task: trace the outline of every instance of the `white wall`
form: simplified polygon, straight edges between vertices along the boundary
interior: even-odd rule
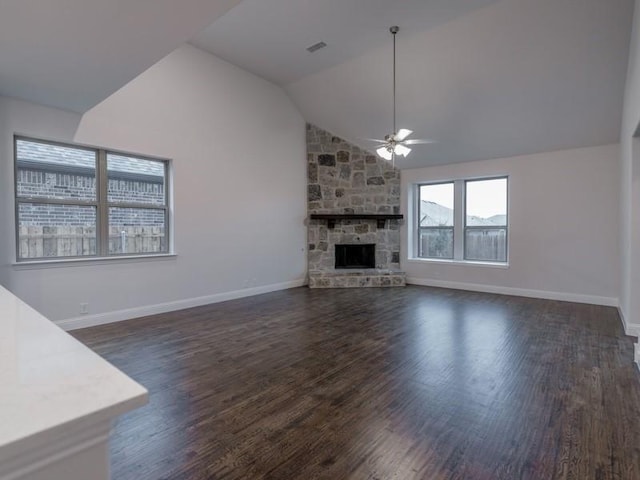
[[[302,284],[306,274],[306,233],[304,223],[306,215],[306,169],[305,122],[296,108],[280,88],[194,47],[185,46],[170,55],[80,118],[72,114],[11,100],[5,101],[10,107],[2,139],[3,162],[11,162],[11,135],[15,132],[39,137],[66,140],[173,159],[176,258],[164,260],[121,261],[52,268],[11,267],[9,286],[12,291],[54,321],[78,317],[80,302],[89,303],[90,314],[100,314],[91,321],[107,321]],[[10,255],[14,255],[14,240],[10,239]],[[4,179],[4,193],[11,181]],[[143,308],[160,304],[158,308]]]
[[[11,172],[9,164],[3,157],[3,152],[0,151],[0,285],[8,285],[9,281],[9,260],[7,252],[8,246],[8,238],[10,230],[7,226],[11,224],[11,218],[10,214],[12,203],[5,197],[12,192],[10,183]],[[5,132],[5,113],[6,107],[2,97],[0,97],[0,136]],[[0,146],[4,142],[4,138],[0,137]]]
[[[407,252],[403,251],[403,267],[412,283],[459,287],[487,291],[503,292],[615,305],[619,294],[619,216],[618,193],[619,186],[618,145],[567,150],[541,154],[402,171],[403,213],[407,213],[407,192],[415,183],[499,175],[509,175],[509,268],[438,263],[408,260]],[[405,246],[410,220],[407,220],[403,233]]]
[[[620,193],[621,215],[621,295],[620,308],[626,324],[628,333],[636,334],[640,333],[640,299],[637,295],[640,291],[640,219],[638,215],[640,211],[640,140],[633,138],[640,121],[640,3],[636,1],[625,95],[621,136],[621,188]]]
[[[11,265],[15,260],[14,197],[13,134],[19,134],[30,135],[47,139],[72,140],[81,118],[78,114],[56,109],[44,107],[34,104],[4,97],[0,97],[0,272],[4,268],[4,275],[0,274],[0,282],[9,289],[13,291],[13,269]]]

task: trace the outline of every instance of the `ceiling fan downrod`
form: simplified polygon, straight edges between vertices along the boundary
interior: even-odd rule
[[[393,38],[393,132],[392,134],[395,139],[397,133],[396,116],[396,35],[399,30],[399,26],[393,26],[389,28]]]

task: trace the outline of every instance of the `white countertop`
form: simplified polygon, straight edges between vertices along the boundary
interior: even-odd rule
[[[89,424],[108,421],[117,416],[147,403],[147,390],[2,287],[0,287],[0,461],[21,453],[21,449],[35,445],[33,440],[40,436],[53,438],[75,428],[83,422]]]

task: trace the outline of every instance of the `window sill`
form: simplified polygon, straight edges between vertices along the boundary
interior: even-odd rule
[[[72,267],[79,266],[88,266],[125,263],[132,263],[152,261],[159,261],[175,259],[178,255],[174,253],[166,253],[164,254],[142,255],[129,255],[106,257],[74,258],[51,259],[43,260],[28,260],[12,263],[13,268],[19,270],[23,270],[49,268]]]
[[[417,258],[410,258],[406,261],[410,263],[433,264],[449,265],[464,266],[471,266],[486,267],[502,269],[509,269],[509,263],[489,262],[478,261],[456,260],[437,259]]]

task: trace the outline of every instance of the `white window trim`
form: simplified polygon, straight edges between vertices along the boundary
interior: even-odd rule
[[[13,224],[15,245],[14,252],[15,260],[10,264],[14,267],[24,266],[34,268],[43,268],[79,264],[113,263],[118,260],[125,262],[173,258],[177,256],[174,244],[173,171],[173,163],[171,159],[76,143],[51,139],[46,139],[18,133],[13,134],[13,159],[14,177],[13,182],[14,220]],[[122,202],[108,202],[105,184],[101,186],[100,182],[108,182],[108,176],[106,169],[106,155],[111,154],[135,157],[163,163],[165,168],[165,204],[157,209],[165,209],[165,219],[168,250],[163,252],[124,254],[102,254],[82,256],[23,258],[19,257],[19,215],[18,210],[20,201],[25,202],[29,200],[18,196],[17,175],[18,171],[17,144],[18,140],[30,141],[38,143],[96,151],[96,201],[96,229],[100,230],[99,223],[109,221],[103,214],[101,220],[100,211],[101,206],[105,208],[112,206],[127,208],[155,208],[148,205],[129,204]],[[46,201],[41,203],[77,204],[72,199],[67,201]],[[105,189],[103,202],[100,198],[100,188]],[[100,238],[97,232],[96,240]]]
[[[511,243],[510,234],[510,179],[508,174],[498,174],[489,176],[461,178],[414,183],[412,190],[413,199],[411,203],[414,211],[410,212],[411,223],[409,234],[408,251],[410,255],[407,261],[413,263],[487,267],[503,269],[509,268],[510,248]],[[464,255],[465,219],[466,211],[466,181],[488,180],[505,178],[507,182],[507,220],[506,224],[507,236],[507,250],[505,262],[493,261],[465,260]],[[418,253],[419,243],[417,239],[419,235],[420,207],[420,187],[427,185],[437,185],[446,183],[454,183],[454,259],[449,259],[420,257]]]
[[[510,267],[508,262],[488,262],[469,260],[454,260],[430,258],[414,257],[407,259],[408,263],[423,264],[425,263],[430,264],[434,264],[466,266],[472,266],[505,269]]]
[[[15,270],[25,270],[80,266],[90,266],[108,264],[131,263],[137,263],[149,261],[154,261],[169,260],[177,258],[177,254],[173,253],[158,253],[156,254],[143,254],[137,255],[101,257],[65,257],[40,260],[36,259],[30,260],[16,261],[11,264]]]

